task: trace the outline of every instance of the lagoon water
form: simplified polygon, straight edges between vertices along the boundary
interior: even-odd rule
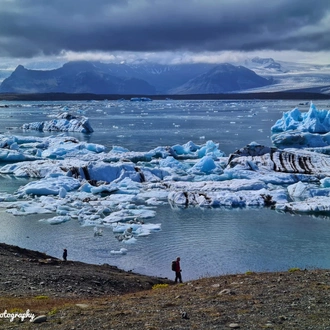
[[[123,269],[150,275],[169,277],[173,276],[170,268],[171,260],[180,254],[184,280],[195,279],[205,276],[253,271],[265,271],[286,270],[292,267],[309,268],[330,268],[330,217],[303,216],[279,213],[269,209],[203,209],[197,208],[173,209],[168,205],[156,206],[156,216],[149,221],[162,224],[162,230],[149,236],[138,239],[136,243],[126,246],[129,252],[125,255],[111,255],[110,250],[118,250],[124,245],[118,241],[110,228],[104,228],[103,236],[94,237],[92,227],[83,227],[75,220],[56,225],[38,221],[45,215],[35,215],[15,217],[0,208],[0,241],[44,252],[60,258],[64,247],[68,248],[68,259],[100,264],[109,263]],[[297,106],[302,111],[307,111],[310,106],[304,102],[292,101],[175,101],[171,100],[146,102],[112,101],[73,102],[1,102],[0,114],[0,133],[21,135],[50,135],[50,133],[24,132],[19,128],[23,123],[48,120],[50,116],[64,110],[89,117],[95,132],[91,134],[69,133],[79,139],[105,145],[109,150],[114,146],[121,146],[133,151],[147,151],[159,146],[170,146],[191,141],[197,144],[202,144],[209,140],[216,142],[227,155],[253,141],[270,146],[270,128],[283,113]],[[0,180],[0,192],[13,192],[28,180],[2,176]],[[330,101],[314,101],[318,109],[330,109]]]

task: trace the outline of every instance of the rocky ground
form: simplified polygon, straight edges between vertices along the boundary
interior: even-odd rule
[[[306,270],[292,269],[284,272],[272,273],[252,273],[205,278],[181,284],[175,284],[169,280],[125,272],[108,265],[92,265],[70,261],[65,262],[38,252],[0,244],[0,329],[126,329],[266,329],[330,329],[330,270]],[[35,317],[36,324],[29,322],[33,313]]]

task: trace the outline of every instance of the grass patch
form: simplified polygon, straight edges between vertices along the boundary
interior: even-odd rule
[[[23,313],[26,311],[24,311],[20,308],[12,308],[8,310],[8,313]]]
[[[64,298],[56,298],[48,297],[48,299],[43,298],[39,299],[28,297],[0,297],[0,311],[3,310],[11,311],[24,312],[28,309],[34,313],[47,311],[51,311],[56,309],[59,310],[68,307],[73,306],[77,303],[85,302],[80,299]]]
[[[48,314],[50,316],[56,315],[59,311],[58,308],[54,307]]]
[[[152,286],[152,290],[167,288],[169,285],[169,284],[164,283],[162,284],[156,284]]]
[[[245,272],[245,275],[252,275],[256,273],[252,271],[251,270],[250,272],[249,270]]]
[[[301,269],[297,267],[292,267],[294,268],[291,268],[287,271],[291,273],[296,272],[301,270]]]
[[[49,297],[44,295],[39,295],[41,296],[35,296],[34,299],[41,299],[39,300],[44,299],[49,299]]]

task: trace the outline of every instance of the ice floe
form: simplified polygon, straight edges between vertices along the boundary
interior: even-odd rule
[[[93,233],[101,233],[101,227],[110,228],[122,243],[131,244],[141,237],[153,234],[160,229],[159,225],[151,222],[156,216],[158,206],[167,203],[174,208],[195,207],[246,208],[270,207],[278,211],[319,213],[330,212],[330,160],[326,150],[328,143],[330,126],[328,110],[318,110],[312,103],[309,112],[303,113],[296,109],[284,114],[282,119],[278,120],[272,129],[273,146],[266,146],[252,142],[227,156],[222,152],[218,143],[207,141],[200,145],[190,141],[182,145],[162,146],[143,152],[134,152],[120,146],[114,146],[109,152],[104,146],[79,141],[75,138],[60,134],[48,137],[28,137],[5,135],[0,135],[0,161],[6,162],[0,169],[0,174],[15,177],[27,177],[35,180],[22,186],[13,194],[0,194],[0,206],[15,215],[40,214],[54,214],[45,221],[51,224],[60,224],[74,218],[82,226],[90,226],[98,230]],[[125,237],[126,228],[133,228],[130,236]],[[124,254],[119,250],[114,250],[114,254]],[[137,217],[139,223],[133,223]]]
[[[40,122],[36,122],[23,124],[22,129],[26,130],[49,131],[60,131],[88,133],[92,133],[93,129],[90,124],[88,118],[83,116],[79,117],[72,115],[67,112],[59,114],[56,118],[49,121]]]

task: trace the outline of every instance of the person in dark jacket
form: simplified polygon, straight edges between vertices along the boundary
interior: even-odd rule
[[[67,249],[64,249],[63,252],[63,260],[66,261],[67,261]]]
[[[179,280],[179,282],[182,283],[181,268],[180,263],[180,257],[177,257],[176,262],[175,274],[176,274],[175,278],[175,282],[176,284]]]

